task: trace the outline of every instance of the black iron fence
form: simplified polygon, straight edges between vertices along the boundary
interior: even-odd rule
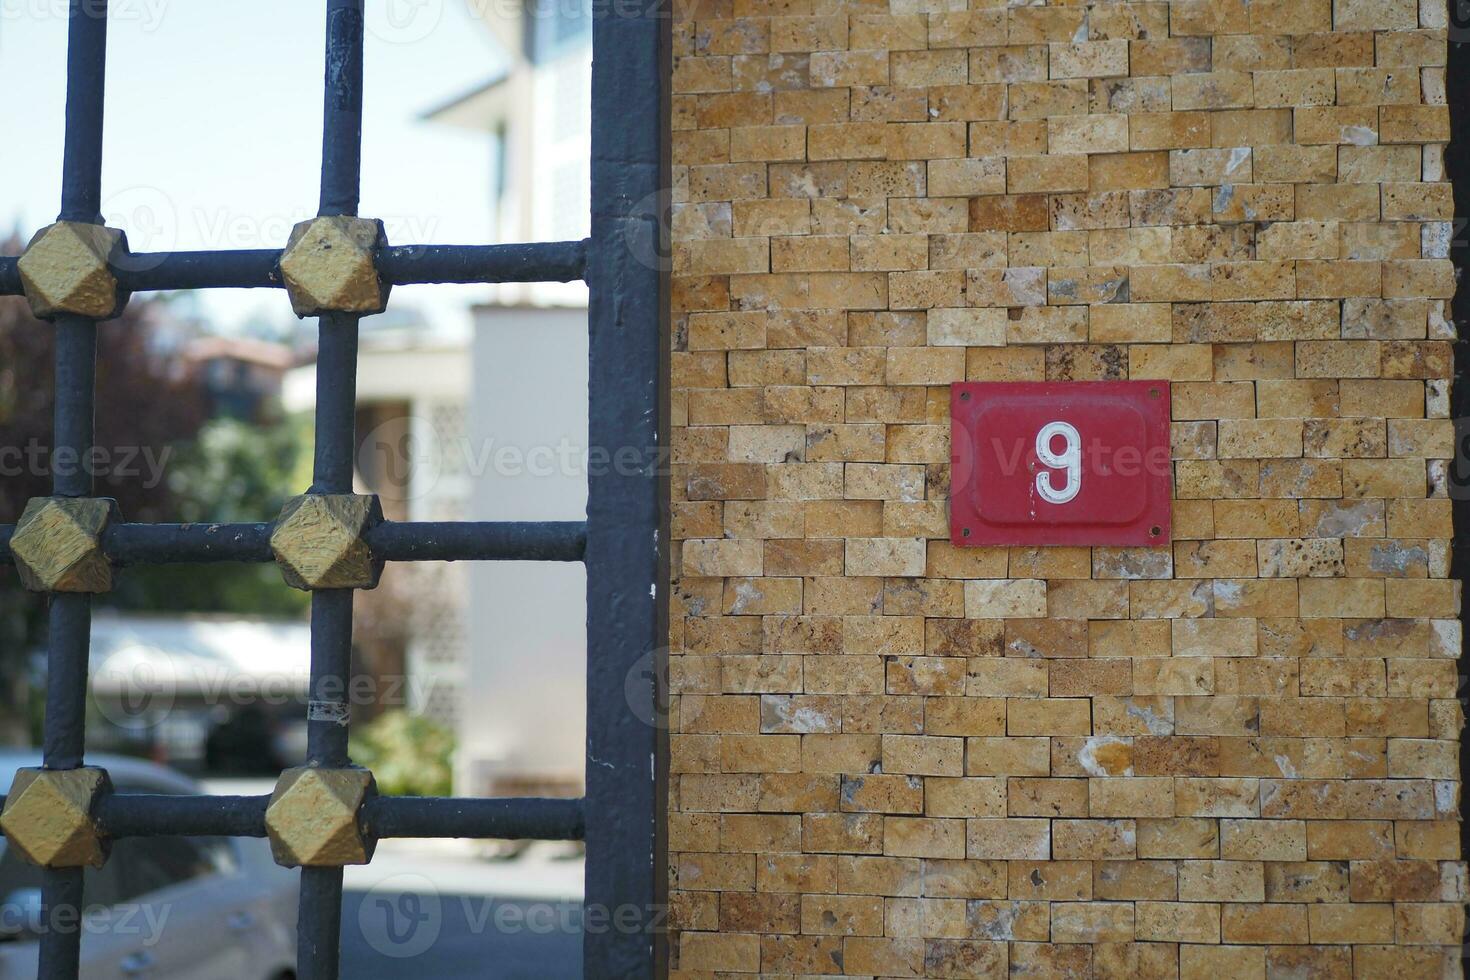
[[[96,332],[121,311],[131,291],[241,287],[284,288],[299,314],[319,317],[314,484],[273,523],[230,525],[129,525],[110,501],[96,500],[87,466],[55,467],[52,497],[32,501],[19,525],[0,528],[0,561],[16,563],[28,588],[50,594],[43,768],[16,778],[0,821],[13,846],[44,867],[43,916],[76,915],[83,906],[83,866],[105,861],[109,840],[129,836],[206,835],[270,837],[278,862],[301,867],[298,975],[311,980],[338,975],[343,865],[368,860],[379,837],[584,838],[587,850],[585,902],[589,908],[643,910],[584,936],[586,977],[652,976],[663,885],[656,820],[660,758],[655,651],[661,644],[659,429],[664,275],[650,258],[662,252],[657,215],[645,210],[666,181],[663,128],[667,20],[658,4],[594,11],[590,239],[579,242],[478,246],[390,245],[376,222],[358,218],[365,0],[326,0],[325,106],[319,218],[298,226],[284,250],[130,253],[123,235],[101,228],[102,126],[107,21],[105,0],[70,0],[62,203],[58,223],[42,230],[20,258],[0,258],[0,294],[23,294],[55,330],[55,455],[82,460],[93,444]],[[589,286],[590,450],[639,454],[639,465],[590,469],[586,521],[546,523],[385,523],[374,499],[353,495],[355,375],[359,317],[382,310],[391,286],[412,283],[493,283],[580,280]],[[382,798],[347,755],[353,590],[373,587],[383,561],[580,560],[587,568],[587,762],[583,800]],[[188,798],[113,793],[102,770],[84,766],[84,724],[92,596],[109,589],[113,568],[161,562],[279,562],[289,583],[312,590],[308,765],[284,774],[274,795]],[[43,931],[39,974],[46,978],[77,977],[81,929]],[[109,411],[148,411],[141,406],[105,406]]]

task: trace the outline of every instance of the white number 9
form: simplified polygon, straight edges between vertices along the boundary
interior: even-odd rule
[[[1036,489],[1043,499],[1051,504],[1064,504],[1074,499],[1080,490],[1082,471],[1081,440],[1077,429],[1067,422],[1053,421],[1042,427],[1036,436],[1035,451],[1039,461],[1052,470],[1064,470],[1067,476],[1065,485],[1060,489],[1053,488],[1052,472],[1039,472],[1036,477]],[[1065,441],[1065,448],[1061,454],[1053,452],[1051,444],[1055,436],[1061,436]]]

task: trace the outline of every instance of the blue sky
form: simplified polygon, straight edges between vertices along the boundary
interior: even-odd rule
[[[281,247],[292,224],[314,214],[317,200],[322,97],[324,3],[311,0],[111,0],[103,190],[107,223],[125,228],[135,250]],[[471,0],[373,0],[367,33],[362,214],[385,219],[392,242],[481,243],[491,241],[491,137],[422,121],[421,113],[486,81],[501,70],[504,61],[489,31],[466,6]],[[53,219],[59,206],[67,0],[0,0],[0,89],[10,94],[0,109],[0,229],[19,226],[24,236]],[[290,316],[283,292],[214,290],[200,298],[213,323],[228,332],[250,318]],[[413,287],[394,290],[395,304],[418,306],[442,329],[464,329],[466,305],[485,292],[479,287]]]

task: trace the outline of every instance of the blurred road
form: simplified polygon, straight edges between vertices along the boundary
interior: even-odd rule
[[[582,862],[545,845],[536,845],[526,854],[510,860],[486,860],[477,844],[452,841],[389,841],[381,842],[370,866],[346,868],[342,936],[342,976],[348,980],[373,980],[411,976],[442,978],[495,978],[499,980],[557,980],[580,977]]]
[[[417,934],[398,910],[389,913],[398,920],[397,942],[385,939],[383,906],[371,907],[381,896],[349,891],[344,897],[342,945],[342,976],[348,980],[373,980],[411,976],[449,980],[491,978],[498,980],[555,980],[581,977],[581,933],[564,931],[534,933],[526,929],[503,931],[492,924],[486,928],[481,896],[442,896],[440,920],[435,928],[433,941],[417,952]],[[521,922],[538,914],[533,902],[496,900],[493,914],[516,915]],[[574,904],[547,913],[575,917],[581,909]]]

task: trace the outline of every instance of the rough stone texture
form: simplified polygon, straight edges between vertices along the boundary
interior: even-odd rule
[[[324,494],[307,494],[291,499],[283,508],[271,535],[271,547],[286,584],[302,590],[358,588],[376,588],[384,563],[373,555],[363,536],[368,529],[383,520],[380,503],[376,495]]]
[[[1460,975],[1458,587],[1447,571],[1451,263],[1443,3],[1409,0],[1197,0],[1078,4],[992,0],[732,0],[676,8],[673,105],[673,581],[670,843],[674,976],[1065,977],[1439,977]],[[1171,379],[1176,475],[1172,549],[952,548],[948,541],[948,384],[962,380],[1083,380]]]
[[[29,591],[104,594],[112,589],[112,566],[103,550],[102,536],[109,522],[116,517],[116,502],[105,498],[54,498],[32,498],[27,504],[10,542],[10,550],[23,584]]]
[[[386,307],[390,287],[380,279],[375,268],[376,251],[387,244],[382,221],[344,216],[326,216],[299,223],[294,226],[280,260],[280,269],[294,311],[301,317],[333,312],[373,314],[382,312]]]
[[[107,858],[107,840],[99,834],[93,816],[94,805],[101,796],[112,790],[107,771],[94,766],[69,770],[19,769],[12,781],[0,819],[0,829],[13,847],[30,862],[48,868],[101,867]]]
[[[359,817],[361,804],[375,789],[372,773],[364,769],[330,769],[299,767],[286,770],[280,776],[266,812],[265,823],[275,861],[285,867],[366,864],[371,857],[375,842],[362,833]]]
[[[127,300],[109,266],[109,261],[126,250],[126,239],[121,231],[97,225],[70,221],[58,221],[37,232],[18,261],[23,290],[35,316],[48,319],[66,313],[97,319],[105,319],[119,315]]]

